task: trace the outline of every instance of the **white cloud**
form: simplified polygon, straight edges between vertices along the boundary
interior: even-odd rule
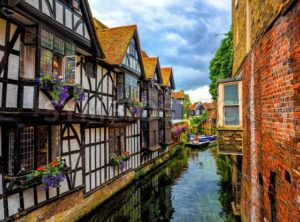
[[[192,103],[199,101],[206,102],[210,102],[211,100],[211,96],[209,92],[209,86],[208,85],[202,86],[194,90],[189,90],[184,93],[188,94]]]
[[[220,10],[225,11],[230,11],[231,9],[231,0],[204,0],[205,3],[214,7]]]
[[[183,37],[176,33],[168,32],[166,34],[165,32],[163,39],[164,41],[172,43],[172,44],[175,43],[178,45],[178,44],[184,46],[188,44],[186,40],[186,39],[183,38]]]

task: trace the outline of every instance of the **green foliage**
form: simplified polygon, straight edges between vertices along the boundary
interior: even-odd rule
[[[136,172],[137,178],[141,178],[145,176],[147,174],[145,170],[143,169],[145,168],[142,168],[140,169]]]
[[[184,119],[185,119],[189,118],[189,106],[191,105],[191,101],[190,100],[189,95],[185,94],[184,96],[183,105],[183,115]]]
[[[220,47],[217,51],[214,57],[210,62],[210,79],[211,81],[209,90],[213,100],[216,101],[217,99],[217,87],[216,82],[221,79],[223,79],[230,78],[232,73],[233,53],[232,33],[232,29],[231,27],[228,33],[227,33],[225,38],[222,41]]]
[[[183,146],[187,143],[187,133],[181,133],[179,137],[180,144]]]
[[[204,110],[202,115],[198,116],[193,116],[191,119],[190,123],[193,127],[194,126],[201,124],[207,120],[208,116],[208,112],[205,110]]]

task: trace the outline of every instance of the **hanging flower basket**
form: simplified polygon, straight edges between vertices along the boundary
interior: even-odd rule
[[[67,85],[62,77],[63,76],[57,75],[52,74],[50,75],[46,75],[38,79],[36,79],[36,84],[38,84],[40,88],[46,90],[50,91],[50,94],[52,98],[51,101],[52,105],[54,106],[56,110],[61,111],[63,108],[68,98],[72,97],[75,99],[75,103],[78,104],[82,102],[86,99],[86,95],[83,90],[81,86],[77,85]]]
[[[57,158],[57,159],[46,165],[42,165],[38,167],[35,171],[27,176],[28,180],[33,180],[40,179],[42,182],[43,190],[47,190],[51,187],[52,188],[56,188],[60,187],[61,181],[62,183],[65,179],[65,173],[66,168],[64,159],[60,158]]]
[[[131,105],[133,115],[137,116],[141,116],[140,115],[144,107],[144,103],[139,101],[139,99],[137,98],[132,98],[130,103],[130,107]]]

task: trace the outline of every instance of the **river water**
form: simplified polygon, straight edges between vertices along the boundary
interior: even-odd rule
[[[113,198],[104,204],[100,206],[93,212],[85,217],[82,221],[98,222],[152,222],[159,221],[202,222],[236,221],[231,212],[230,201],[231,203],[231,187],[229,182],[230,174],[230,166],[227,165],[224,156],[217,156],[215,147],[210,147],[206,150],[193,150],[186,148],[177,153],[176,157],[169,161],[158,169],[131,185],[127,188],[119,193]],[[137,173],[142,176],[143,172],[141,171]]]

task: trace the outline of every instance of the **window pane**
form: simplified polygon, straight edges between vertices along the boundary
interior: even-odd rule
[[[65,59],[65,81],[70,84],[74,84],[75,83],[75,79],[76,63],[76,56],[66,56]]]
[[[224,85],[224,104],[227,105],[237,105],[238,103],[238,84],[233,84],[231,85]]]
[[[32,127],[25,127],[20,130],[20,160],[21,168],[24,169],[26,170],[24,171],[29,171],[34,170],[34,128]]]
[[[36,134],[37,150],[37,162],[36,166],[44,165],[47,164],[47,160],[48,144],[48,127],[46,126],[39,126],[38,125]]]
[[[53,55],[51,51],[45,49],[41,49],[41,61],[40,68],[41,72],[40,75],[42,76],[46,75],[50,75],[52,72]]]
[[[225,125],[239,125],[239,108],[238,106],[234,106],[232,107],[224,107],[225,117]]]
[[[51,129],[51,137],[52,135],[51,142],[51,160],[53,160],[60,156],[61,154],[61,127],[59,126],[52,126]]]
[[[75,45],[73,43],[67,42],[65,44],[66,50],[65,54],[67,55],[65,56],[74,56],[75,54]]]
[[[52,50],[53,48],[53,38],[54,38],[52,34],[44,30],[42,30],[41,33],[41,45]]]
[[[64,55],[65,47],[65,43],[63,39],[62,41],[62,39],[55,36],[54,39],[54,51],[62,55]]]
[[[9,132],[9,154],[8,169],[8,173],[11,175],[13,175],[15,170],[15,166],[16,167],[14,163],[15,156],[14,152],[15,146],[15,130],[13,129],[12,128]]]

